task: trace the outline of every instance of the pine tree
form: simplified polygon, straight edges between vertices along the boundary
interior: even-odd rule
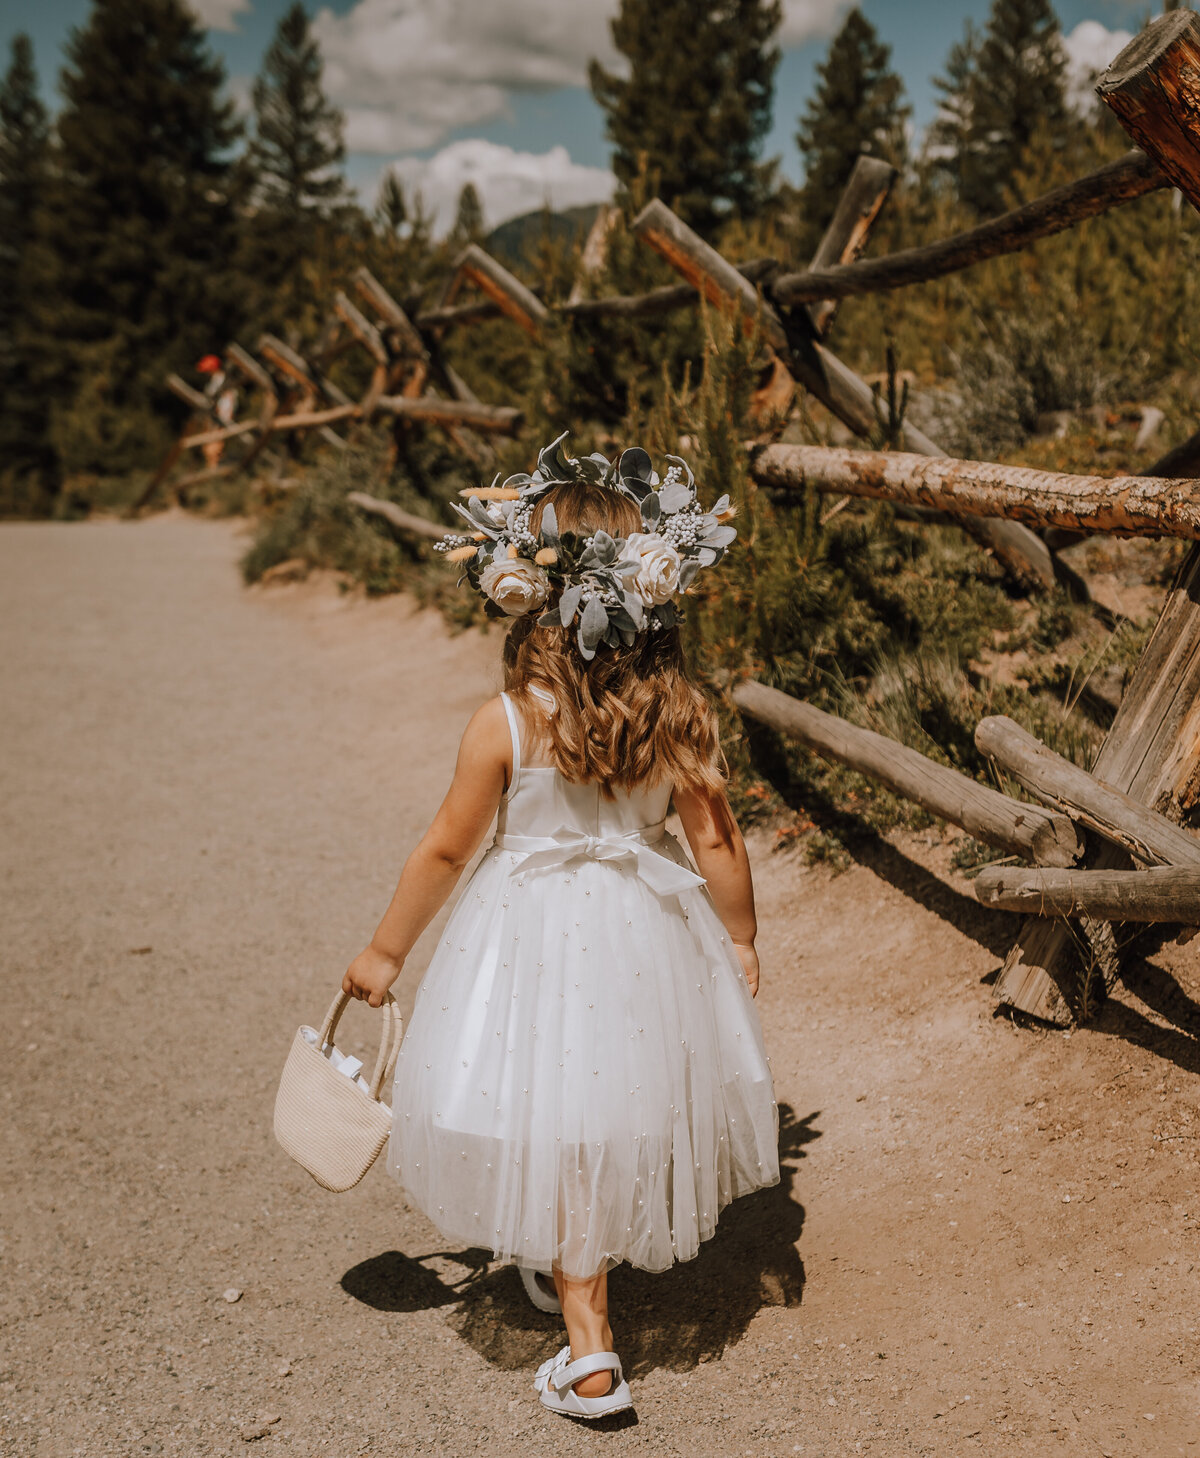
[[[393,171],[389,170],[383,175],[376,206],[376,218],[385,234],[396,238],[408,220],[408,207],[402,183]]]
[[[1066,61],[1059,24],[1049,0],[994,0],[982,38],[971,34],[951,51],[947,76],[937,83],[945,98],[941,115],[930,130],[931,149],[952,178],[961,200],[983,216],[1000,211],[1009,201],[1010,182],[1034,133],[1047,128],[1057,132],[1064,146],[1071,129],[1066,98]]]
[[[64,470],[120,471],[151,459],[166,433],[164,374],[221,345],[238,322],[238,293],[228,262],[236,240],[236,211],[230,153],[240,133],[230,102],[221,98],[224,70],[207,49],[204,32],[183,0],[95,0],[86,24],[70,33],[60,85],[64,99],[34,245],[38,273],[33,300],[42,350],[38,375],[52,402],[51,437]]]
[[[857,7],[851,10],[831,44],[826,59],[819,65],[817,87],[799,123],[796,141],[807,165],[803,196],[806,216],[818,230],[829,222],[858,154],[866,152],[901,166],[906,156],[905,124],[911,111],[902,101],[903,83],[889,68],[891,49],[880,41],[876,30]]]
[[[629,76],[621,77],[593,61],[588,69],[591,91],[606,114],[606,130],[613,147],[612,169],[627,190],[646,163],[657,176],[659,195],[699,231],[710,235],[722,217],[732,212],[748,218],[762,211],[774,166],[757,160],[771,121],[772,94],[779,53],[773,42],[782,14],[780,0],[713,0],[700,8],[689,0],[623,0],[610,28],[617,50],[629,61]]]
[[[304,213],[325,213],[347,201],[346,185],[341,171],[345,156],[343,136],[344,119],[340,111],[328,102],[322,90],[323,63],[303,5],[295,2],[280,20],[252,92],[256,131],[248,153],[263,206],[293,219]]]
[[[44,183],[48,137],[47,113],[38,96],[32,45],[27,35],[19,34],[12,41],[10,66],[0,85],[0,271],[6,282],[0,290],[0,481],[0,510],[32,504],[37,494],[17,490],[18,479],[48,467],[45,405],[28,387],[30,331],[28,274],[33,215]]]
[[[477,241],[484,235],[484,215],[481,201],[474,183],[468,181],[460,191],[453,233],[455,240],[463,242]]]

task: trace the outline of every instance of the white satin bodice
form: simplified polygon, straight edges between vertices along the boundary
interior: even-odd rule
[[[506,694],[500,695],[508,716],[513,748],[513,767],[509,788],[501,802],[497,824],[497,836],[549,837],[566,827],[592,837],[627,836],[636,832],[660,830],[666,816],[672,787],[665,783],[629,790],[617,789],[609,799],[598,785],[569,782],[556,768],[523,765],[519,719],[514,706]]]

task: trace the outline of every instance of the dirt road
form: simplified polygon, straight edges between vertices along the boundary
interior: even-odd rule
[[[1200,939],[1146,961],[1093,1027],[1070,1036],[1018,1029],[992,1016],[989,988],[1013,922],[977,909],[940,836],[866,843],[856,868],[837,878],[755,841],[766,984],[761,1002],[784,1118],[785,1182],[733,1207],[699,1260],[664,1276],[613,1275],[614,1327],[635,1388],[637,1419],[584,1430],[540,1411],[529,1385],[533,1367],[561,1341],[555,1321],[530,1309],[512,1270],[447,1246],[378,1168],[349,1196],[326,1195],[283,1157],[269,1131],[275,1083],[294,1026],[315,1019],[385,903],[400,864],[439,799],[466,715],[493,688],[496,638],[457,637],[401,600],[363,604],[322,583],[247,593],[236,578],[237,528],[172,516],[145,522],[0,527],[0,872],[4,933],[0,1452],[27,1458],[159,1454],[490,1454],[883,1455],[1200,1454],[1198,1206]],[[348,1040],[365,1048],[372,1025],[357,1007]],[[417,952],[399,990],[408,1006],[423,962]]]

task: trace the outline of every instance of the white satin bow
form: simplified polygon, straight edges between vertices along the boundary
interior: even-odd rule
[[[705,884],[704,878],[661,853],[643,838],[644,832],[634,832],[624,835],[593,836],[570,827],[562,826],[549,837],[532,837],[516,835],[497,835],[495,843],[498,848],[522,853],[524,858],[516,869],[518,872],[564,864],[581,857],[618,864],[633,871],[660,896],[676,895]]]

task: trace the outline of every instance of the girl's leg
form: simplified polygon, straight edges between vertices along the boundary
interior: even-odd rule
[[[570,1343],[572,1361],[594,1353],[612,1350],[612,1333],[608,1318],[607,1271],[589,1279],[580,1281],[567,1278],[555,1267],[553,1274]],[[580,1379],[573,1388],[580,1397],[597,1397],[605,1395],[612,1387],[613,1375],[605,1370]]]

